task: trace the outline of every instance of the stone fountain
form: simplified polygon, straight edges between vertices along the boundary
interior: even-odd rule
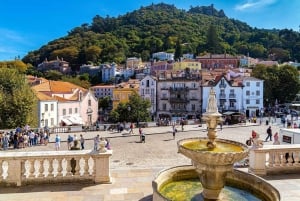
[[[227,198],[223,198],[221,193],[226,183],[231,183],[236,186],[245,188],[251,192],[254,192],[265,200],[280,200],[280,196],[277,190],[262,179],[254,175],[248,173],[240,172],[233,170],[233,165],[247,156],[249,151],[247,145],[238,142],[217,138],[217,125],[223,121],[222,116],[218,111],[215,91],[211,87],[206,112],[202,115],[207,125],[207,137],[199,138],[190,138],[177,141],[178,148],[178,152],[191,159],[193,167],[178,167],[169,169],[164,171],[159,174],[153,184],[154,193],[153,194],[153,200],[168,200],[159,191],[162,186],[175,180],[182,180],[194,178],[196,174],[202,185],[202,192],[191,200],[207,200],[211,201],[216,200],[227,200]],[[253,186],[256,182],[258,186]]]

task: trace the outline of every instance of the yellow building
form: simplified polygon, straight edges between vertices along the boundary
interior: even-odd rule
[[[189,68],[191,70],[201,70],[201,63],[196,61],[191,60],[193,61],[183,61],[174,63],[173,68],[173,70],[183,70],[187,68]]]
[[[116,85],[115,89],[113,91],[113,109],[116,109],[119,103],[125,103],[129,101],[129,98],[130,96],[134,91],[139,94],[139,85],[140,81],[136,79],[132,79],[127,82],[119,83],[121,84]]]

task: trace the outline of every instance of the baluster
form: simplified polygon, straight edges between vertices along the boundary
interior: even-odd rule
[[[2,164],[3,166],[3,161],[0,161],[0,181],[2,181],[3,177],[2,173],[3,175],[3,169]]]
[[[291,152],[288,152],[288,165],[291,166],[293,165],[293,152],[289,151]]]
[[[89,157],[88,162],[89,168],[88,172],[89,170],[89,175],[91,175],[91,176],[95,174],[95,168],[96,170],[95,165],[95,163],[93,158],[91,157]]]
[[[89,169],[88,158],[84,158],[84,172],[83,176],[89,176],[90,174],[89,173]]]
[[[274,152],[275,162],[274,166],[280,166],[280,159],[281,153],[279,152]]]
[[[300,165],[299,162],[299,151],[294,151],[294,161],[293,166],[299,166]]]
[[[48,159],[49,163],[48,172],[48,177],[53,177],[54,175],[53,170],[54,172],[53,163],[53,158],[49,158],[51,159]]]
[[[66,160],[67,164],[66,171],[67,171],[66,176],[72,176],[73,174],[72,169],[73,171],[72,166],[72,162],[73,158],[67,158]]]
[[[35,160],[34,159],[30,159],[28,160],[30,165],[29,171],[29,175],[28,178],[32,178],[36,176],[34,174],[35,170],[34,166]]]
[[[280,152],[280,165],[282,166],[286,166],[285,152]]]
[[[268,165],[269,167],[273,167],[274,165],[274,159],[275,155],[274,152],[269,152]]]
[[[40,159],[39,162],[40,164],[39,169],[39,173],[38,177],[45,177],[43,173],[44,173],[44,167],[45,163],[43,159]]]
[[[26,164],[25,166],[26,160],[22,160],[21,163],[21,176],[22,178],[26,178],[25,171],[26,173]]]
[[[80,171],[79,173],[80,169],[80,158],[75,159],[76,161],[75,166],[76,164],[75,169],[75,174],[73,174],[77,176],[80,175]]]
[[[63,172],[62,164],[62,160],[64,159],[60,158],[58,159],[57,160],[58,165],[57,170],[57,175],[55,176],[60,177],[64,176],[63,175],[62,170]]]

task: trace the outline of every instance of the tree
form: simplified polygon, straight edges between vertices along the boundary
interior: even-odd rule
[[[300,82],[298,77],[298,73],[297,69],[291,66],[286,65],[281,67],[267,67],[260,65],[254,68],[252,72],[252,76],[260,79],[264,80],[264,99],[274,103],[276,99],[281,103],[289,102],[293,100],[300,89]]]
[[[97,63],[100,57],[100,55],[102,51],[103,50],[99,47],[94,45],[89,47],[85,50],[85,53],[86,61],[89,61],[93,63]]]
[[[137,92],[135,92],[129,97],[129,101],[127,105],[127,108],[130,108],[130,110],[128,114],[129,120],[131,120],[133,122],[137,122],[137,126],[139,123],[139,122],[146,121],[150,120],[150,116],[149,109],[151,106],[151,104],[149,100],[145,100],[138,95]]]
[[[17,69],[18,71],[22,73],[26,71],[27,69],[27,65],[23,62],[20,60],[14,60],[12,61],[8,61],[0,62],[0,68],[4,68]]]
[[[151,104],[149,100],[145,100],[140,97],[137,92],[133,92],[133,94],[129,97],[129,101],[126,103],[120,103],[117,107],[117,108],[112,111],[109,116],[110,116],[110,120],[116,122],[136,122],[138,126],[139,122],[148,121],[150,120],[150,116],[149,109],[151,106]]]
[[[179,60],[182,56],[182,49],[180,40],[178,39],[176,43],[175,51],[174,58],[175,60]]]
[[[206,49],[211,53],[222,53],[220,42],[219,38],[218,37],[217,31],[215,26],[211,24],[208,29],[207,34]]]
[[[36,114],[33,112],[36,112],[37,101],[34,93],[31,89],[26,80],[23,73],[21,74],[15,69],[0,68],[0,73],[0,109],[1,113],[0,114],[0,129],[9,128],[15,128],[19,126],[24,126],[28,124],[32,126],[36,126],[37,120]]]

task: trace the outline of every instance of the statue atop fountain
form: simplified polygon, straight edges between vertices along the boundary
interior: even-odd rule
[[[222,116],[218,111],[216,98],[216,94],[213,88],[210,89],[210,90],[207,107],[202,119],[206,121],[208,132],[207,137],[208,135],[209,140],[207,144],[207,147],[211,149],[215,148],[216,146],[215,140],[217,136],[216,132],[216,128],[218,124],[223,122]]]

